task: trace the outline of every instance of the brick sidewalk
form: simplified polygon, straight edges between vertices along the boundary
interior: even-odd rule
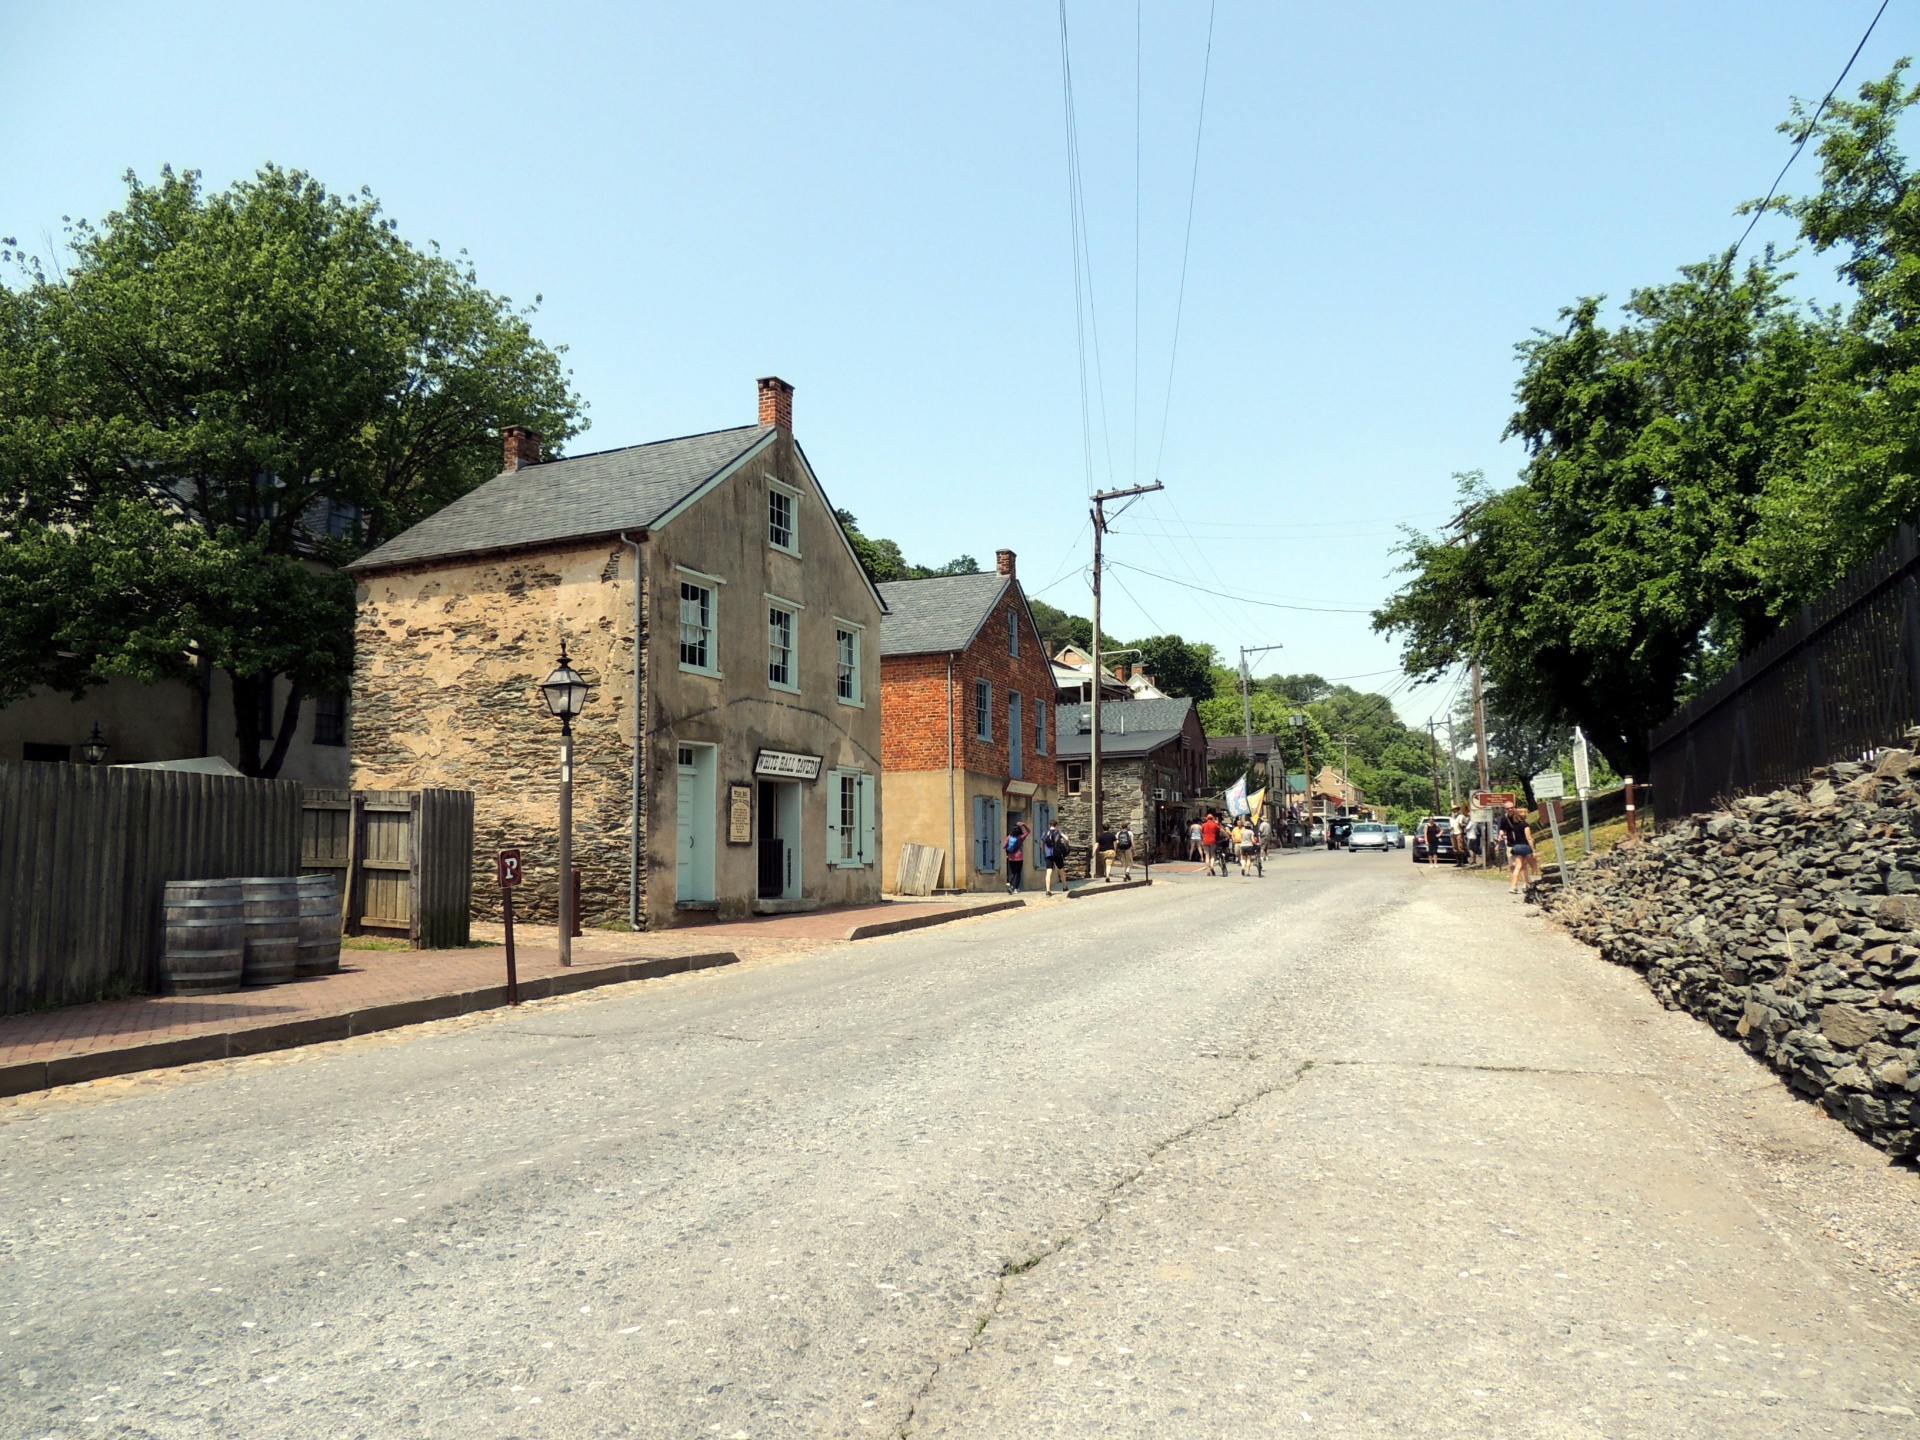
[[[135,997],[0,1019],[0,1096],[118,1074],[313,1043],[505,1005],[505,946],[492,943],[458,951],[343,950],[340,973],[216,995]],[[516,963],[523,1000],[816,948],[855,937],[951,920],[1004,906],[1008,896],[951,901],[900,901],[648,933],[589,932],[574,941],[574,966],[559,967],[553,926],[516,926]],[[500,940],[501,925],[475,924],[476,940]]]

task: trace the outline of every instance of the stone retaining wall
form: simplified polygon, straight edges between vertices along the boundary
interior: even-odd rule
[[[1546,909],[1609,960],[1639,968],[1665,1006],[1697,1015],[1768,1062],[1795,1089],[1890,1155],[1916,1154],[1915,1112],[1920,1080],[1915,1048],[1920,1039],[1920,759],[1905,749],[1884,752],[1875,764],[1838,764],[1816,772],[1806,787],[1740,799],[1726,811],[1692,817],[1658,838],[1628,845],[1580,866],[1571,889],[1545,898]]]

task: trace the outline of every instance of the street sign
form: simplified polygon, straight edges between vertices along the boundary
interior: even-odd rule
[[[1591,779],[1588,746],[1585,736],[1579,727],[1575,727],[1572,756],[1576,791],[1583,798],[1587,797],[1591,790]]]
[[[1533,775],[1530,783],[1533,794],[1536,800],[1561,798],[1565,793],[1564,777],[1557,770]]]
[[[497,881],[504,889],[520,885],[522,876],[521,855],[519,849],[507,849],[499,852],[497,858]]]
[[[512,891],[522,882],[522,863],[520,849],[513,848],[498,851],[496,862],[496,876],[501,887],[508,1004],[519,1005]]]

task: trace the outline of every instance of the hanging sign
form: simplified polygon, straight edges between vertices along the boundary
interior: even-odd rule
[[[758,753],[753,773],[761,778],[792,779],[812,781],[819,777],[823,763],[822,756],[762,749]]]

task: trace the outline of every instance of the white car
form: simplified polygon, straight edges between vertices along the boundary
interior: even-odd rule
[[[1374,850],[1385,855],[1392,847],[1392,841],[1386,825],[1374,822],[1357,822],[1352,826],[1348,844],[1349,850],[1355,853],[1365,850]]]

